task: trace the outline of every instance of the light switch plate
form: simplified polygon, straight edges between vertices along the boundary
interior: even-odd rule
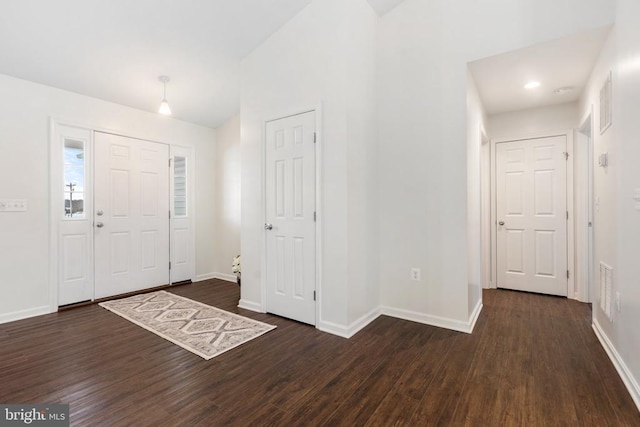
[[[598,162],[600,167],[607,167],[608,165],[608,153],[601,153],[598,158]]]
[[[27,211],[27,199],[0,199],[0,212],[23,212]]]
[[[634,206],[635,210],[639,210],[640,212],[640,188],[636,188],[634,191],[634,195],[632,198],[635,202]]]

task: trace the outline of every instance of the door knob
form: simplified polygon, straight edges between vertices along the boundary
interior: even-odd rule
[[[264,225],[265,230],[272,230],[273,226],[274,225],[265,223],[265,227]]]
[[[503,226],[505,225],[505,222],[504,221],[500,221],[498,224],[498,225]]]
[[[101,216],[105,213],[101,210],[98,210],[96,213],[97,216]]]
[[[101,222],[97,222],[96,225],[97,228],[101,228],[105,225]]]

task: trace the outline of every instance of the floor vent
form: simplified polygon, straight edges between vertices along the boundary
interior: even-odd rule
[[[600,265],[600,307],[607,317],[612,321],[612,293],[613,269],[605,263],[601,262]]]

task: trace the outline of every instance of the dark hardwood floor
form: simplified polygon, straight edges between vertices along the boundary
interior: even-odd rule
[[[72,425],[148,425],[152,426],[239,425],[394,425],[545,426],[550,425],[601,426],[640,426],[640,414],[590,327],[590,306],[561,298],[498,290],[484,291],[484,309],[472,335],[465,334],[382,316],[349,341],[282,318],[238,309],[239,289],[232,283],[215,280],[172,288],[171,292],[278,326],[276,330],[213,359],[207,361],[95,305],[81,307],[51,315],[0,325],[0,403],[70,403]]]

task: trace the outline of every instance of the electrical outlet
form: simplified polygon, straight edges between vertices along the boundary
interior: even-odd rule
[[[615,297],[616,308],[619,313],[621,310],[621,297],[620,292],[616,292]]]
[[[411,271],[411,280],[416,281],[420,281],[421,279],[421,270],[418,268],[412,268]]]

